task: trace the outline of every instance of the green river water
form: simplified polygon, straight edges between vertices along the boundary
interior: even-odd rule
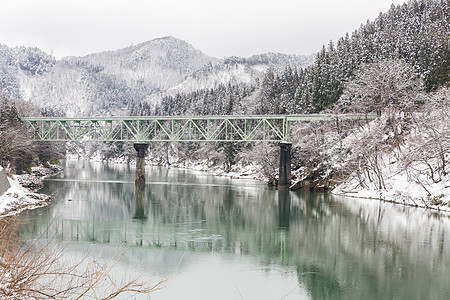
[[[114,275],[119,279],[136,274],[143,274],[157,280],[170,275],[167,287],[152,294],[151,299],[418,299],[450,299],[450,218],[422,209],[411,208],[378,201],[347,198],[318,193],[278,191],[259,181],[224,178],[187,170],[159,167],[147,167],[147,183],[144,188],[135,189],[133,166],[70,160],[63,163],[64,172],[46,180],[43,192],[56,195],[51,206],[28,213],[29,223],[21,230],[25,237],[44,235],[69,245],[64,249],[69,257],[87,249],[106,258],[112,257],[119,247],[132,246],[118,264]]]

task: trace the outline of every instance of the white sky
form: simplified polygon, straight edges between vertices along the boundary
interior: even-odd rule
[[[374,20],[380,12],[387,12],[391,4],[402,4],[407,0],[236,0],[0,0],[0,43],[10,46],[29,46],[38,47],[58,58],[71,55],[80,56],[91,53],[122,48],[164,36],[173,36],[184,40],[208,55],[220,58],[233,55],[246,57],[256,54],[268,52],[279,52],[287,54],[310,54],[316,52],[331,40],[335,41],[347,32],[351,33],[368,19]]]

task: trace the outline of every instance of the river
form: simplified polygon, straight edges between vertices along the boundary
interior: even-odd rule
[[[169,276],[167,287],[152,294],[152,299],[406,299],[448,299],[450,292],[450,221],[448,217],[424,210],[372,200],[355,199],[320,193],[278,191],[259,181],[225,178],[187,170],[161,167],[147,167],[147,183],[144,188],[134,189],[134,166],[69,160],[64,162],[64,172],[46,180],[42,192],[55,195],[53,203],[47,207],[29,212],[29,222],[22,231],[23,236],[30,237],[42,235],[68,244],[67,256],[87,248],[107,258],[113,256],[118,248],[131,247],[117,265],[116,278],[142,273],[156,280]]]

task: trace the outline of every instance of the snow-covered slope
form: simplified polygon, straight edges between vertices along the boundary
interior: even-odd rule
[[[313,56],[306,56],[288,55],[277,53],[267,53],[265,54],[255,55],[249,58],[232,57],[228,57],[218,61],[215,65],[210,63],[197,70],[189,76],[180,84],[171,88],[167,92],[168,96],[180,92],[191,92],[201,88],[206,89],[215,87],[220,84],[233,84],[244,83],[251,84],[262,78],[265,72],[270,69],[276,73],[281,73],[288,66],[300,68],[312,64],[313,60]]]

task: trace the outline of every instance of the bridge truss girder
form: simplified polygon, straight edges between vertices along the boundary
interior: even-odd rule
[[[285,117],[236,117],[220,116],[218,117],[122,117],[100,118],[23,118],[22,120],[26,125],[35,140],[46,141],[98,141],[111,142],[116,141],[147,142],[252,142],[260,141],[271,142],[285,141],[289,139],[288,124]]]
[[[209,116],[173,117],[148,116],[144,117],[105,117],[73,118],[22,118],[33,138],[40,141],[101,141],[105,142],[126,141],[141,143],[156,142],[290,142],[290,122],[299,121],[330,121],[338,119],[374,119],[374,115],[347,114],[343,115],[330,115],[308,114],[310,115],[246,116]]]

